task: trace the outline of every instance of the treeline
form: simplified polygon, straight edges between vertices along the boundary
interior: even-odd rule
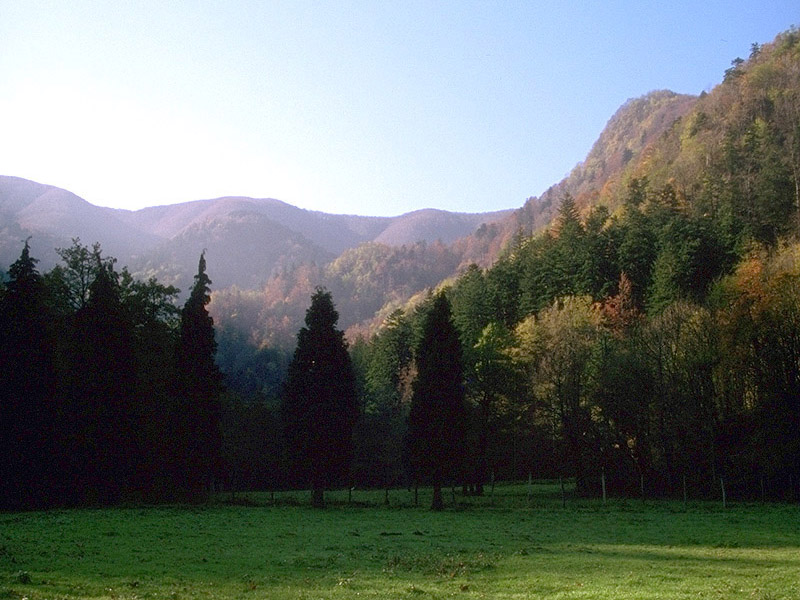
[[[270,336],[221,328],[219,340],[227,390],[215,365],[215,332],[206,307],[209,284],[202,255],[189,301],[178,311],[173,288],[135,280],[95,249],[75,245],[60,252],[64,265],[40,276],[27,246],[9,271],[1,296],[0,458],[3,470],[2,503],[8,507],[203,496],[216,483],[232,489],[314,488],[314,503],[323,504],[321,491],[330,486],[411,486],[429,482],[437,489],[451,483],[478,495],[494,478],[575,477],[580,494],[715,497],[724,489],[731,498],[797,499],[800,495],[800,92],[800,32],[791,30],[766,47],[753,46],[750,61],[735,61],[724,82],[626,168],[623,182],[606,182],[598,204],[563,194],[553,226],[533,236],[520,232],[492,267],[472,266],[431,293],[390,314],[377,334],[356,339],[346,348],[332,299],[335,294],[357,297],[377,290],[364,273],[386,262],[381,247],[367,248],[342,265],[342,288],[330,291],[288,287],[274,299],[297,313],[307,297],[312,300],[293,355],[251,343]],[[241,305],[256,317],[260,300]]]
[[[461,338],[470,427],[462,474],[452,473],[454,481],[475,479],[477,488],[491,477],[576,476],[580,492],[599,495],[604,481],[608,492],[641,495],[720,495],[722,487],[738,497],[800,498],[800,305],[797,233],[800,222],[800,34],[793,28],[765,46],[754,44],[748,60],[735,59],[722,84],[698,100],[691,111],[631,161],[619,177],[576,199],[564,193],[553,226],[534,236],[521,232],[491,268],[471,267],[442,288],[452,303],[453,319]],[[419,318],[409,309],[394,314],[375,338],[352,349],[362,367],[369,430],[402,440],[415,377],[415,339]],[[372,467],[363,471],[397,473],[397,453],[387,453],[395,462],[382,463],[380,452],[370,452]]]
[[[103,257],[98,245],[88,249],[76,239],[71,247],[59,250],[63,263],[44,275],[39,273],[26,240],[20,258],[11,265],[0,291],[0,433],[0,507],[20,508],[200,498],[209,491],[220,468],[221,376],[214,362],[215,348],[213,325],[207,311],[209,283],[202,254],[190,297],[181,310],[174,305],[178,290],[153,281],[136,281],[126,269],[116,272],[113,259]]]
[[[492,379],[505,384],[523,379],[524,388],[492,385],[494,418],[500,424],[507,409],[516,414],[504,437],[520,437],[538,451],[529,454],[529,468],[539,475],[576,475],[580,491],[597,493],[604,473],[609,489],[622,493],[681,494],[685,484],[693,494],[716,494],[725,479],[730,489],[747,496],[787,497],[797,494],[800,440],[800,349],[798,333],[800,266],[797,246],[752,247],[734,264],[735,250],[721,242],[718,229],[678,209],[665,217],[659,192],[637,207],[629,203],[617,218],[608,218],[601,229],[592,230],[592,214],[584,225],[576,220],[568,197],[563,203],[557,233],[529,240],[488,272],[469,271],[452,287],[454,317],[460,328],[477,399],[487,397],[480,387],[487,365],[499,370]],[[510,461],[501,451],[494,468],[508,472]],[[642,190],[635,184],[631,192],[635,197]],[[497,357],[487,363],[486,351]]]

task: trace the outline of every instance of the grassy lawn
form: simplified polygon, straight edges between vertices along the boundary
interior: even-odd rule
[[[730,504],[724,511],[720,504],[625,501],[569,501],[564,508],[554,487],[538,484],[530,498],[527,486],[499,486],[492,498],[459,499],[460,505],[437,514],[410,505],[411,495],[405,491],[392,492],[392,506],[383,507],[381,492],[355,492],[349,505],[346,493],[330,494],[331,506],[322,512],[307,507],[308,495],[281,494],[271,506],[268,495],[249,495],[250,505],[215,504],[211,506],[68,510],[28,513],[0,513],[0,598],[82,598],[418,598],[681,599],[685,598],[800,599],[800,507],[793,505]]]

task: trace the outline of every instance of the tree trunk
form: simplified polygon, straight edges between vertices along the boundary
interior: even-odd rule
[[[489,409],[491,400],[485,396],[480,404],[480,412],[481,422],[479,431],[477,468],[474,494],[477,496],[483,496],[484,484],[487,479],[489,470],[488,467],[489,462],[488,457],[489,421]]]
[[[687,487],[686,476],[684,473],[682,478],[683,488],[683,500],[684,508],[686,507],[687,503],[688,496],[687,493]]]
[[[312,496],[311,501],[312,507],[317,508],[325,508],[324,493],[324,489],[320,487],[314,487],[312,490]]]
[[[606,488],[605,468],[602,468],[601,475],[602,498],[603,503],[605,504],[607,499]]]
[[[436,511],[443,511],[444,507],[441,484],[437,482],[433,486],[433,497],[432,501],[431,510]]]

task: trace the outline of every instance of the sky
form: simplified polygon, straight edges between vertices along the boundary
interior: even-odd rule
[[[0,0],[0,173],[62,187],[97,205],[129,209],[231,195],[276,198],[303,208],[333,213],[390,216],[424,208],[476,213],[517,207],[559,181],[583,160],[611,116],[627,100],[657,89],[696,94],[713,89],[735,57],[747,58],[752,42],[765,43],[800,21],[798,0],[540,2],[492,0],[240,1]]]

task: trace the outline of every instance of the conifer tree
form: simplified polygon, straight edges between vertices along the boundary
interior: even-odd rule
[[[346,477],[351,461],[353,429],[358,416],[358,402],[355,376],[342,331],[336,329],[338,318],[330,292],[318,287],[311,299],[311,304],[306,314],[305,325],[298,333],[296,350],[289,368],[283,396],[282,413],[291,478],[297,483],[309,482],[312,490],[312,504],[316,507],[324,507],[324,491],[330,484]]]
[[[173,420],[175,431],[174,465],[178,484],[186,492],[195,496],[211,491],[219,467],[221,448],[221,405],[222,377],[215,361],[216,345],[213,319],[205,307],[210,301],[210,287],[211,281],[206,272],[206,263],[203,251],[199,259],[198,270],[189,298],[182,309],[179,336],[176,352],[177,386]]]
[[[412,386],[413,394],[409,418],[409,441],[412,461],[419,478],[427,480],[433,487],[432,510],[443,510],[442,486],[448,479],[452,482],[462,475],[461,471],[467,418],[466,413],[462,351],[458,333],[452,321],[450,303],[442,292],[435,296],[423,324],[422,337],[416,353],[417,376]]]
[[[136,442],[136,424],[133,418],[136,401],[137,381],[133,349],[133,328],[126,309],[122,302],[117,277],[113,269],[113,260],[103,261],[97,248],[94,255],[96,263],[96,275],[89,287],[87,303],[75,314],[70,370],[70,428],[74,435],[70,450],[72,465],[68,470],[76,475],[75,500],[117,503],[127,491],[138,461],[138,450]]]
[[[56,448],[53,432],[56,413],[55,406],[55,368],[53,352],[53,340],[45,287],[35,265],[37,261],[30,256],[29,245],[26,239],[20,258],[9,267],[9,280],[0,300],[0,372],[4,378],[0,390],[0,506],[12,508],[32,508],[46,505],[53,492],[53,453]]]

